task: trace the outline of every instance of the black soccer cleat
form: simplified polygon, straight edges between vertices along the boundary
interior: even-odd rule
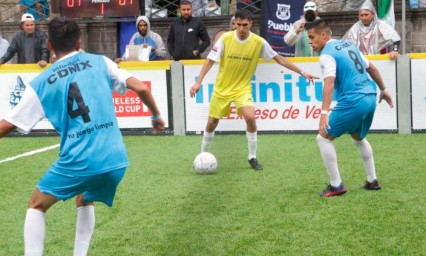
[[[249,160],[248,161],[253,169],[256,171],[264,170],[263,169],[262,163],[261,165],[256,158],[252,158]]]
[[[364,185],[363,186],[364,189],[369,190],[380,190],[381,188],[381,186],[378,180],[376,178],[374,181],[370,183],[371,182],[366,181]]]
[[[347,191],[343,183],[343,182],[337,187],[335,187],[330,184],[324,189],[324,191],[319,194],[322,197],[327,197],[338,196],[343,195]]]

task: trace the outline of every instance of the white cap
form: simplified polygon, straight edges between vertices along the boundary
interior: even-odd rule
[[[30,21],[35,21],[34,17],[33,15],[29,13],[24,13],[26,14],[23,14],[21,18],[21,22]]]
[[[315,11],[313,12],[317,11],[317,7],[315,3],[311,1],[308,1],[304,6],[304,12],[309,11]]]

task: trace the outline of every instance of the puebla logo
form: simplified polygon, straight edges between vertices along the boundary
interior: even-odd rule
[[[277,4],[277,8],[276,15],[277,18],[284,21],[289,19],[291,15],[290,14],[290,5],[282,4]]]

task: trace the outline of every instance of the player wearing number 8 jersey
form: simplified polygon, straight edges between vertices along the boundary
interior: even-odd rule
[[[80,46],[80,32],[77,23],[65,18],[55,18],[48,25],[48,47],[55,52],[58,60],[33,80],[27,88],[20,102],[0,123],[0,138],[16,129],[27,134],[41,119],[47,118],[61,136],[59,159],[51,166],[41,179],[30,199],[25,221],[24,232],[25,255],[42,255],[45,232],[45,224],[44,213],[59,200],[65,200],[76,196],[77,216],[74,255],[86,255],[94,228],[95,221],[93,201],[99,201],[112,206],[115,193],[128,165],[126,149],[122,139],[115,114],[112,96],[113,90],[123,94],[129,89],[134,90],[153,114],[152,123],[155,132],[162,131],[164,124],[152,95],[147,87],[125,70],[120,70],[114,62],[103,56],[77,52]]]
[[[322,108],[319,127],[319,133],[316,138],[324,163],[329,175],[330,183],[320,195],[326,197],[341,195],[347,191],[340,177],[335,150],[333,144],[333,140],[345,133],[349,133],[362,158],[367,175],[367,180],[363,188],[370,190],[377,190],[381,188],[376,176],[372,149],[366,137],[373,120],[376,104],[376,84],[381,90],[379,102],[384,99],[393,108],[392,99],[385,86],[382,78],[377,68],[362,55],[356,46],[347,41],[331,39],[331,31],[326,20],[316,20],[307,26],[309,42],[315,51],[320,52],[320,63],[324,78],[324,82]],[[328,116],[333,95],[333,90],[336,94],[337,104]],[[370,75],[374,82],[367,76]]]

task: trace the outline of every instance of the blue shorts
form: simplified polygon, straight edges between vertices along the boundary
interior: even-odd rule
[[[373,120],[376,107],[376,95],[371,94],[363,97],[357,101],[350,104],[346,104],[344,103],[339,106],[339,102],[336,106],[331,112],[329,118],[329,124],[330,128],[327,130],[327,134],[335,138],[340,137],[343,133],[356,134],[362,139],[366,137],[369,130],[371,126]]]
[[[104,173],[90,176],[76,176],[60,173],[51,168],[44,175],[38,183],[37,188],[43,193],[55,196],[59,200],[66,200],[83,193],[85,202],[90,202],[97,201],[102,202],[111,207],[113,202],[117,187],[124,175],[126,168],[118,169]]]

